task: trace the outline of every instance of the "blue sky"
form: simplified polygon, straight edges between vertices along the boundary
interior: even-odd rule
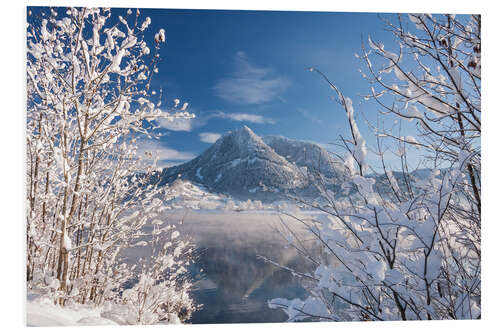
[[[166,43],[161,47],[159,72],[152,82],[153,90],[163,89],[163,106],[172,105],[175,98],[189,103],[188,111],[196,114],[196,119],[173,122],[161,122],[163,137],[157,142],[145,141],[144,147],[159,151],[162,166],[180,163],[195,157],[206,149],[222,134],[246,125],[259,135],[275,134],[325,144],[338,140],[340,135],[349,137],[348,123],[343,108],[331,99],[333,92],[319,75],[305,69],[312,66],[322,71],[348,96],[353,99],[359,126],[369,145],[374,147],[373,137],[364,120],[376,122],[376,104],[364,100],[361,95],[369,93],[369,85],[359,72],[363,65],[353,54],[360,53],[362,43],[371,35],[374,40],[383,42],[388,50],[396,47],[378,14],[368,13],[205,10],[141,9],[142,20],[149,16],[152,22],[146,34],[146,41],[152,43],[155,33],[163,27],[166,32]],[[114,19],[120,15],[126,16],[126,9],[111,9]],[[382,14],[386,19],[394,14]],[[326,147],[335,150],[331,145]]]
[[[171,130],[161,141],[161,145],[189,155],[196,155],[205,150],[218,135],[247,125],[259,135],[277,134],[296,139],[307,140],[325,144],[338,139],[340,135],[348,136],[347,122],[343,109],[330,98],[332,92],[319,75],[306,71],[307,67],[314,66],[322,71],[349,96],[353,99],[357,111],[362,111],[368,119],[374,120],[376,111],[373,104],[367,104],[359,95],[369,92],[369,87],[358,71],[362,64],[354,57],[369,34],[389,47],[391,39],[377,14],[358,13],[187,10],[141,10],[142,15],[152,17],[151,34],[162,27],[166,29],[166,44],[162,47],[160,71],[153,84],[163,87],[166,104],[174,98],[190,103],[189,110],[197,115],[196,120],[165,124]],[[361,129],[367,131],[363,118],[359,115]]]

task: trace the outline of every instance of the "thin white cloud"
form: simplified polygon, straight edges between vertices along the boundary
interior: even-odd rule
[[[302,116],[306,118],[315,123],[323,125],[324,123],[324,121],[322,121],[308,110],[303,108],[300,108],[300,106],[297,110]]]
[[[164,146],[160,141],[156,140],[142,139],[138,141],[138,155],[145,157],[145,152],[152,152],[154,157],[158,156],[158,166],[161,167],[171,166],[177,164],[190,160],[198,156],[190,152],[185,152],[177,150],[167,146]]]
[[[197,116],[193,118],[181,118],[183,117],[175,118],[162,118],[158,119],[158,124],[163,128],[172,131],[181,131],[190,132],[206,124],[208,118],[204,117],[200,117],[196,111],[191,110],[190,112]]]
[[[268,123],[270,124],[274,124],[275,122],[273,119],[265,117],[261,115],[244,113],[225,113],[221,111],[219,111],[213,116],[218,118],[229,119],[235,121],[243,122],[247,122],[259,124],[264,124]]]
[[[217,133],[207,132],[203,132],[199,134],[200,137],[200,141],[207,143],[213,143],[217,141],[221,136],[221,134]]]
[[[232,103],[241,104],[255,104],[267,102],[279,97],[288,87],[290,83],[286,77],[274,75],[272,69],[268,68],[260,68],[251,64],[244,52],[237,52],[235,59],[235,70],[231,75],[220,80],[215,84],[214,89],[216,95],[221,98]]]
[[[192,159],[196,157],[196,155],[192,153],[179,151],[171,148],[165,147],[155,147],[155,149],[151,149],[153,153],[157,153],[158,155],[159,160],[181,161],[191,160]]]
[[[274,124],[275,120],[258,114],[242,113],[228,113],[221,111],[213,111],[208,113],[202,114],[196,112],[192,112],[197,116],[194,118],[161,118],[157,120],[160,127],[170,131],[178,131],[191,132],[207,124],[211,119],[216,118],[226,119],[239,122],[245,122],[259,124]]]
[[[159,122],[160,126],[169,130],[174,131],[191,131],[193,128],[193,119],[175,118],[177,119],[160,119]]]

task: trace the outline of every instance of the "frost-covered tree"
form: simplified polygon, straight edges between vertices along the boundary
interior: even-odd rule
[[[321,255],[313,255],[296,234],[286,234],[289,243],[314,264],[315,270],[308,272],[292,271],[311,292],[306,300],[273,299],[268,304],[273,308],[282,308],[292,321],[307,319],[330,320],[393,320],[480,319],[481,285],[481,148],[480,143],[481,121],[481,17],[477,15],[464,16],[411,14],[406,17],[399,15],[396,23],[385,22],[400,48],[396,51],[386,50],[382,44],[368,38],[369,50],[364,49],[359,57],[367,67],[365,77],[372,85],[371,93],[365,98],[375,101],[379,107],[378,125],[373,126],[382,173],[377,174],[367,162],[367,144],[357,125],[352,100],[346,96],[318,69],[310,69],[323,76],[334,91],[347,116],[351,138],[340,138],[347,150],[346,168],[353,178],[342,186],[350,195],[334,194],[320,184],[323,205],[310,204],[324,213],[316,218],[295,216],[296,222],[306,226],[321,249]],[[401,167],[396,174],[385,161],[391,151],[401,158]],[[415,169],[430,168],[428,172],[410,169],[409,154],[418,160]],[[417,135],[402,135],[399,129],[411,130]],[[391,124],[389,128],[384,128],[384,121]],[[394,126],[395,116],[399,126]]]
[[[162,200],[168,193],[168,189],[153,186],[149,180],[155,169],[155,165],[148,165],[152,152],[139,157],[137,143],[141,136],[154,137],[158,117],[192,117],[185,109],[177,110],[178,100],[167,111],[161,110],[161,95],[152,91],[150,84],[152,77],[158,70],[160,44],[166,41],[163,28],[155,35],[153,51],[148,47],[145,34],[151,21],[149,17],[141,19],[139,11],[128,10],[126,16],[112,17],[110,9],[70,8],[65,12],[61,9],[36,14],[28,13],[27,46],[27,273],[28,287],[31,291],[51,295],[61,305],[71,302],[100,305],[107,302],[124,303],[122,291],[132,283],[143,284],[132,288],[148,295],[150,318],[162,319],[165,315],[154,317],[177,292],[184,294],[189,285],[187,281],[175,278],[169,268],[186,266],[190,260],[190,247],[174,237],[175,229],[170,227],[147,229],[165,209]],[[139,266],[123,261],[122,250],[140,246],[149,233],[166,241],[170,246],[157,241],[147,246],[159,245],[163,252],[154,261],[144,262]],[[153,292],[151,288],[165,284],[165,279],[170,281],[169,295]],[[179,303],[174,306],[192,308],[190,297],[177,297]],[[147,288],[143,286],[145,279],[152,285]],[[139,317],[136,322],[145,322]]]

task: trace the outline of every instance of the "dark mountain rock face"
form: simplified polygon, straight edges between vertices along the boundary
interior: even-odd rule
[[[160,184],[169,183],[180,177],[203,185],[212,191],[224,193],[240,198],[257,198],[270,201],[280,193],[282,194],[290,190],[299,190],[308,186],[308,178],[295,164],[279,154],[246,126],[239,130],[225,134],[220,138],[208,149],[198,157],[186,163],[166,169],[162,171]]]
[[[208,190],[215,193],[224,194],[243,200],[250,199],[268,202],[286,199],[286,194],[296,194],[307,200],[317,200],[320,196],[319,186],[342,196],[350,194],[341,189],[341,184],[351,181],[342,161],[338,158],[334,157],[319,145],[311,142],[294,140],[279,136],[267,136],[261,139],[249,128],[245,126],[239,130],[226,133],[204,152],[194,159],[183,164],[164,169],[155,178],[160,185],[171,184],[177,179],[184,179],[196,184],[202,185]],[[375,179],[377,187],[381,193],[391,193],[386,177],[382,174],[371,174],[367,176]],[[422,178],[427,170],[417,170],[409,175],[415,179]],[[395,171],[393,174],[400,186],[404,186],[404,179],[400,172]]]

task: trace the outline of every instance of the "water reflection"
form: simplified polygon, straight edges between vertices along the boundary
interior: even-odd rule
[[[284,242],[273,228],[279,220],[277,216],[268,214],[263,215],[255,214],[227,213],[208,214],[190,213],[184,220],[181,230],[192,237],[198,248],[199,256],[190,271],[196,279],[194,296],[198,304],[203,304],[203,308],[193,314],[191,323],[237,323],[282,322],[288,318],[281,310],[268,309],[267,301],[275,297],[296,298],[304,297],[306,292],[297,280],[289,273],[257,258],[258,254],[273,259],[281,264],[303,268],[307,263],[291,249],[284,249]]]

